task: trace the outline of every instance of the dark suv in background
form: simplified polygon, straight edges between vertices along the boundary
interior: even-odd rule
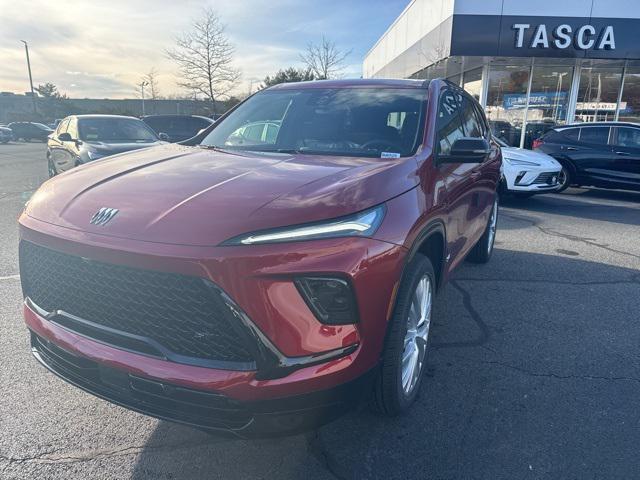
[[[168,137],[168,141],[173,143],[189,139],[197,135],[200,130],[205,129],[211,125],[215,121],[207,117],[190,115],[150,115],[142,117],[142,120],[154,130],[158,134],[165,133]]]
[[[619,189],[640,190],[640,124],[613,122],[575,124],[555,127],[533,143],[534,149],[550,155],[560,162],[563,168],[561,176],[561,191],[572,185]]]
[[[14,140],[18,140],[21,139],[26,142],[34,139],[39,141],[46,142],[48,138],[53,132],[51,128],[43,124],[34,122],[14,122],[7,125],[12,131]]]

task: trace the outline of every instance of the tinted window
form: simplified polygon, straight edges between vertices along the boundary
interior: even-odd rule
[[[168,120],[161,117],[154,117],[150,118],[146,118],[144,121],[153,129],[157,132],[164,132],[166,133],[170,123]]]
[[[447,90],[440,96],[437,123],[438,155],[449,155],[453,144],[457,139],[465,136],[460,114],[460,105],[461,95],[450,90]]]
[[[464,95],[463,94],[462,99],[461,115],[462,113],[464,131],[466,136],[476,138],[483,137],[483,130],[477,116],[474,104],[471,99]]]
[[[256,94],[218,123],[217,127],[203,140],[202,144],[225,148],[264,151],[284,150],[310,154],[325,154],[350,156],[385,157],[408,156],[415,152],[422,138],[419,134],[426,91],[417,89],[371,88],[309,88],[266,91]],[[275,144],[270,144],[274,131],[255,133],[253,126],[257,124],[267,125],[272,124],[279,126]]]
[[[70,135],[72,139],[77,139],[79,138],[78,134],[77,125],[77,120],[75,119],[70,119],[68,126],[67,131]]]
[[[194,117],[191,117],[187,118],[187,128],[190,130],[194,131],[196,133],[201,129],[208,127],[211,124],[205,120],[198,118]]]
[[[575,141],[577,141],[579,137],[580,129],[578,128],[572,128],[564,130],[560,132],[562,136],[568,139]]]
[[[605,145],[607,144],[609,135],[609,127],[583,127],[580,129],[580,133],[579,140],[582,142],[594,144]]]
[[[615,144],[619,146],[629,147],[636,148],[640,148],[640,129],[624,127],[617,127],[617,138]]]
[[[132,142],[137,143],[147,143],[156,141],[157,137],[149,127],[143,122],[137,119],[112,117],[110,118],[83,118],[79,123],[79,138],[86,141],[90,141],[120,143]]]

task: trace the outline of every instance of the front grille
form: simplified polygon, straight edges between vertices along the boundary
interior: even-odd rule
[[[55,251],[23,240],[20,244],[20,269],[24,295],[40,308],[49,312],[60,310],[91,323],[86,324],[58,321],[68,328],[118,347],[147,354],[154,351],[165,353],[165,357],[181,361],[186,358],[218,362],[242,362],[245,368],[253,368],[255,364],[249,349],[250,337],[244,333],[235,316],[231,313],[218,289],[204,279],[178,274],[139,269],[95,261]]]
[[[546,172],[539,174],[537,178],[533,182],[534,185],[537,184],[556,185],[560,172]],[[553,177],[555,177],[555,182],[553,181]]]

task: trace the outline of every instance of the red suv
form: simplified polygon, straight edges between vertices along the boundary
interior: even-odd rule
[[[434,295],[453,269],[466,257],[479,263],[490,260],[498,218],[496,188],[500,180],[501,154],[478,102],[449,81],[351,80],[277,85],[252,96],[186,144],[171,144],[118,155],[71,170],[45,183],[31,199],[20,219],[20,264],[25,316],[35,357],[47,368],[70,383],[117,404],[159,418],[244,437],[287,434],[307,429],[334,418],[370,391],[378,409],[389,416],[405,411],[416,398],[428,354]]]

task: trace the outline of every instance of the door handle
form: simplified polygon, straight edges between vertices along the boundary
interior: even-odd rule
[[[632,155],[630,153],[621,151],[616,151],[615,152],[617,155],[626,156]]]
[[[577,147],[573,147],[569,146],[570,147],[565,147],[566,150],[573,151],[577,151],[578,149]]]

